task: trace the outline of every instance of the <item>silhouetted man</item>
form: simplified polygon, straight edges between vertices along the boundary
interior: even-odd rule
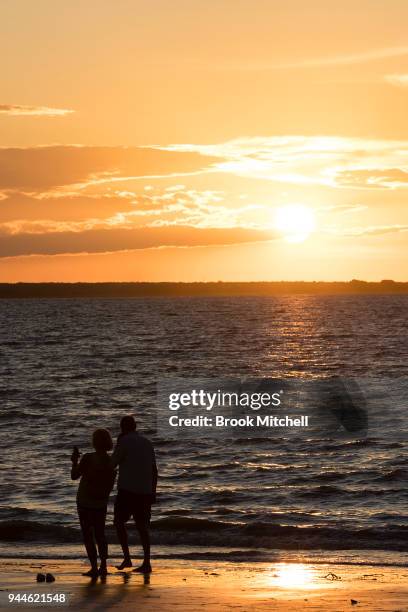
[[[151,514],[151,504],[155,502],[157,479],[157,470],[154,449],[151,442],[136,431],[136,422],[132,416],[124,416],[120,423],[121,430],[116,447],[112,455],[112,460],[114,467],[119,466],[118,492],[114,508],[114,521],[120,543],[123,551],[124,559],[118,569],[122,570],[132,566],[128,543],[126,523],[131,516],[134,520],[143,546],[144,558],[142,565],[133,571],[143,573],[151,573],[150,552],[150,535],[149,530]]]

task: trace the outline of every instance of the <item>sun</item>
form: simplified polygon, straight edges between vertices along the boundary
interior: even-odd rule
[[[275,227],[284,237],[288,242],[297,243],[305,241],[313,232],[316,226],[314,211],[308,206],[301,204],[288,204],[277,209],[275,216]]]

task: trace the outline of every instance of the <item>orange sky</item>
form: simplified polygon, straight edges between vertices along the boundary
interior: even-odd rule
[[[251,280],[348,280],[352,278],[406,280],[408,225],[408,125],[406,115],[408,96],[408,3],[404,0],[369,0],[334,2],[311,0],[220,0],[216,2],[170,0],[87,0],[56,1],[5,0],[0,5],[0,49],[2,82],[0,104],[0,281]],[[294,203],[312,214],[315,228],[302,242],[292,243],[275,225],[276,210],[291,210]]]

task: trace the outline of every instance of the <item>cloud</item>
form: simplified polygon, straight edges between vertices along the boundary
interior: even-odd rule
[[[329,205],[323,206],[319,209],[323,212],[328,212],[344,214],[351,213],[355,213],[363,211],[368,209],[368,205],[356,204],[335,204],[333,205]]]
[[[100,194],[106,194],[109,189],[123,189],[124,182],[133,180],[188,176],[212,172],[296,185],[317,185],[328,187],[363,189],[405,187],[408,164],[408,141],[394,141],[328,136],[279,136],[273,137],[243,138],[216,144],[175,144],[163,146],[135,147],[52,146],[25,148],[0,148],[0,190],[4,192],[14,190],[39,197],[56,196],[93,190]]]
[[[343,54],[325,57],[306,58],[285,62],[263,62],[231,64],[221,65],[221,69],[229,69],[255,71],[280,70],[321,67],[340,66],[359,64],[397,57],[402,57],[408,55],[408,46],[397,46],[393,47],[389,47],[369,50],[352,54]]]
[[[392,85],[400,87],[408,87],[408,74],[392,74],[384,76],[385,80],[385,81]]]
[[[335,233],[336,235],[349,236],[356,236],[373,235],[371,236],[393,233],[399,233],[408,231],[408,225],[404,224],[395,224],[391,225],[385,225],[371,226],[352,228],[344,230],[338,231],[333,231],[329,233]]]
[[[81,194],[65,196],[60,194],[49,197],[12,193],[7,201],[0,202],[0,231],[15,234],[22,233],[75,232],[93,229],[134,229],[138,227],[180,225],[202,228],[229,228],[242,227],[250,229],[263,229],[270,226],[254,212],[264,211],[265,207],[254,204],[248,204],[235,206],[223,204],[223,197],[220,191],[187,189],[183,186],[175,186],[161,191],[136,193],[125,191],[111,192],[103,196]]]
[[[133,229],[104,229],[75,232],[22,233],[12,234],[5,231],[0,231],[0,257],[10,257],[35,254],[50,255],[70,253],[96,253],[164,247],[183,247],[224,245],[273,240],[273,232],[241,228],[199,228],[187,226],[164,226],[162,227],[148,227]]]
[[[69,109],[49,108],[51,107],[39,106],[13,105],[2,104],[4,105],[0,105],[0,114],[12,116],[25,116],[48,117],[54,117],[65,116],[76,111]]]
[[[22,220],[31,221],[44,220],[63,221],[68,222],[81,221],[92,218],[105,218],[110,217],[120,212],[130,212],[135,210],[135,204],[131,201],[135,198],[135,194],[121,195],[117,193],[109,193],[101,195],[77,194],[54,194],[50,197],[38,197],[24,193],[10,193],[0,204],[0,223]]]
[[[0,195],[0,223],[25,220],[26,222],[44,220],[59,222],[77,222],[93,219],[106,220],[117,217],[128,218],[163,215],[167,213],[177,213],[181,216],[193,213],[200,217],[219,212],[226,207],[218,205],[223,199],[219,192],[208,190],[201,191],[183,188],[179,190],[174,189],[155,192],[138,193],[131,191],[109,191],[103,194],[53,192],[38,195],[18,192]]]
[[[330,187],[362,189],[375,188],[385,189],[405,186],[405,177],[408,166],[408,141],[398,141],[326,136],[280,136],[239,139],[212,145],[182,144],[161,147],[166,150],[185,152],[196,152],[218,158],[218,163],[213,164],[218,171],[236,175],[296,185],[317,185]]]
[[[0,190],[12,189],[39,192],[57,188],[62,189],[84,188],[88,186],[140,178],[191,174],[208,170],[213,160],[198,153],[169,151],[148,147],[103,147],[71,145],[69,146],[45,146],[26,148],[0,148]]]
[[[378,170],[374,168],[374,169],[342,171],[337,174],[337,184],[349,187],[363,187],[371,189],[379,188],[389,188],[393,189],[400,188],[408,188],[408,170],[404,170],[399,168],[391,168],[382,170]]]

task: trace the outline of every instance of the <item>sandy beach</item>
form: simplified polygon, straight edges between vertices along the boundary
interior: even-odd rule
[[[1,589],[1,610],[17,607],[31,607],[27,604],[8,604],[8,596],[19,591],[35,593],[65,593],[69,600],[68,607],[83,610],[129,610],[139,606],[148,611],[159,610],[172,610],[193,611],[202,609],[215,610],[267,610],[290,611],[307,610],[331,612],[340,612],[352,609],[361,609],[380,612],[408,612],[408,567],[276,563],[272,564],[260,563],[255,564],[220,562],[162,561],[156,563],[150,579],[131,572],[118,572],[111,566],[111,573],[104,582],[99,581],[93,582],[80,574],[87,567],[79,561],[31,560],[7,559],[0,562],[3,579]],[[36,584],[37,572],[51,572],[57,580],[51,584]],[[62,606],[46,605],[50,611]]]

